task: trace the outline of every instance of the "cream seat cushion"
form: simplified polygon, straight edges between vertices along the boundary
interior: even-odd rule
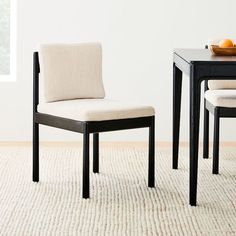
[[[38,105],[38,112],[60,117],[76,120],[83,121],[94,121],[111,120],[131,118],[153,116],[155,112],[154,108],[150,106],[130,104],[108,99],[78,99],[74,100],[61,101],[48,103],[42,103]]]
[[[72,99],[83,98],[104,98],[105,94],[102,78],[102,49],[100,43],[82,43],[78,44],[44,44],[40,45],[39,53],[40,73],[40,77],[43,81],[42,86],[43,84],[44,101],[49,102]]]
[[[208,101],[215,106],[220,107],[225,107],[232,108],[236,107],[236,90],[234,89],[227,90],[225,89],[223,90],[207,90],[205,93],[205,97],[207,101]]]
[[[213,90],[220,89],[236,89],[236,77],[235,80],[210,80],[208,81],[208,85],[209,89]]]

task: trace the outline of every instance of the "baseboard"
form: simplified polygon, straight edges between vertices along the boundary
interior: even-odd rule
[[[135,142],[129,141],[122,142],[118,141],[114,141],[110,142],[106,141],[101,141],[100,144],[102,146],[108,147],[112,146],[117,147],[131,147],[135,146],[140,147],[145,147],[149,144],[148,143],[143,141],[137,142],[136,140]],[[40,145],[47,147],[52,147],[56,146],[65,147],[76,147],[76,146],[80,147],[82,146],[82,142],[78,142],[72,141],[74,142],[62,141],[42,141],[44,142],[40,142]],[[0,146],[20,146],[25,147],[30,146],[33,144],[31,142],[27,141],[0,141]],[[156,142],[156,146],[159,147],[164,147],[171,148],[172,146],[172,142],[158,141],[160,142]],[[220,146],[223,147],[236,147],[236,142],[220,142]],[[180,142],[180,147],[187,147],[189,146],[189,142]],[[210,142],[210,146],[212,146],[212,142]],[[202,143],[199,143],[200,146],[202,146]]]

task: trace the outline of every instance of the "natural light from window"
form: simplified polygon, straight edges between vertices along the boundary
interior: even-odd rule
[[[0,0],[0,81],[14,81],[16,78],[16,73],[15,75],[16,69],[16,35],[16,30],[15,26],[16,20],[16,0]]]
[[[0,0],[0,75],[10,75],[10,0]]]

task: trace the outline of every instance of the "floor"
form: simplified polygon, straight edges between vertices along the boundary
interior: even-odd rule
[[[101,148],[100,159],[100,174],[91,174],[91,198],[87,200],[81,198],[82,149],[73,146],[51,147],[42,147],[40,154],[40,183],[31,183],[31,155],[32,151],[29,146],[12,146],[3,146],[0,150],[0,235],[133,235],[228,235],[236,235],[236,148],[225,147],[221,149],[220,158],[220,175],[211,175],[212,159],[207,160],[199,159],[198,207],[192,207],[188,206],[188,150],[185,146],[180,149],[180,159],[179,170],[171,170],[171,155],[170,148],[158,148],[156,155],[156,188],[150,190],[147,186],[147,148],[143,146],[132,145],[123,147],[119,146]]]

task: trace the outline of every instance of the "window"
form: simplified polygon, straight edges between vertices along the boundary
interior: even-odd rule
[[[13,10],[13,0],[0,0],[0,80],[11,80],[13,79],[14,67],[14,63],[16,56],[14,55],[16,51],[15,50],[14,43],[16,40],[13,34],[14,32],[14,25],[13,25],[15,17],[15,12],[11,11]]]

